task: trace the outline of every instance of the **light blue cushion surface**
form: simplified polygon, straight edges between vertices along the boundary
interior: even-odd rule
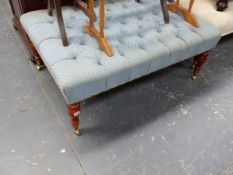
[[[161,10],[159,0],[144,0],[140,3],[137,3],[133,0],[112,0],[106,2],[106,19],[105,34],[109,42],[113,49],[114,57],[109,57],[103,52],[99,48],[97,41],[86,33],[83,28],[83,25],[88,23],[88,18],[80,11],[75,10],[71,7],[63,7],[63,15],[66,29],[69,41],[69,47],[63,47],[57,23],[56,16],[52,17],[48,16],[47,11],[45,10],[36,11],[25,14],[20,19],[23,26],[42,58],[49,71],[62,92],[68,104],[75,103],[91,96],[107,90],[171,65],[211,49],[215,47],[220,38],[220,32],[216,27],[204,21],[197,17],[200,23],[200,28],[195,28],[188,24],[178,14],[170,13],[170,24],[164,24]],[[98,20],[98,5],[95,9]],[[99,26],[97,21],[96,26]]]

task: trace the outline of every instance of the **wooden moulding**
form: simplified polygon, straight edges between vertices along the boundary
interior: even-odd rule
[[[14,17],[13,19],[13,23],[15,28],[19,33],[30,54],[31,56],[31,61],[35,64],[37,69],[40,70],[44,67],[43,61],[42,60],[36,49],[33,44],[29,38],[27,34],[24,30],[18,18]]]
[[[192,13],[191,10],[192,12],[193,3],[194,5],[194,0],[190,0],[189,7],[187,9],[180,5],[180,0],[176,0],[176,2],[168,4],[167,6],[168,10],[172,12],[181,14],[187,22],[194,26],[195,27],[200,27],[199,23],[196,18]]]

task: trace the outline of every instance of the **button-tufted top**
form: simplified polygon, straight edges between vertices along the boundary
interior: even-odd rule
[[[198,17],[200,24],[200,28],[195,28],[184,21],[181,17],[174,13],[170,13],[170,24],[164,24],[161,10],[159,0],[142,0],[139,4],[132,0],[107,0],[105,7],[106,17],[105,34],[114,52],[114,57],[108,57],[105,53],[101,51],[96,40],[88,35],[83,29],[83,25],[88,23],[88,18],[82,12],[74,10],[72,7],[63,7],[63,15],[69,42],[69,46],[63,47],[56,19],[48,15],[46,10],[35,11],[24,14],[21,18],[22,25],[40,54],[43,60],[51,74],[61,90],[66,100],[69,104],[82,100],[86,98],[140,77],[203,52],[211,49],[215,47],[220,37],[218,29],[214,26],[203,21]],[[99,11],[98,7],[95,7],[97,13]]]

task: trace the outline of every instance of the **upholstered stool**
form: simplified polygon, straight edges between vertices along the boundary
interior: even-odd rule
[[[28,36],[41,57],[44,63],[51,74],[62,93],[68,105],[68,111],[72,118],[71,123],[77,134],[79,131],[78,127],[80,110],[80,101],[92,96],[108,90],[153,72],[197,55],[194,60],[194,78],[207,58],[207,52],[216,46],[220,38],[220,32],[216,27],[204,21],[197,17],[201,27],[196,28],[184,21],[182,17],[170,12],[170,24],[164,24],[162,13],[159,0],[143,0],[139,3],[131,3],[135,0],[109,0],[106,4],[106,19],[105,34],[114,51],[114,57],[107,57],[100,48],[96,40],[88,35],[83,29],[83,25],[88,23],[88,19],[82,12],[77,11],[70,7],[63,7],[63,15],[69,43],[69,46],[63,47],[57,23],[56,18],[48,15],[46,10],[30,12],[21,17],[21,23]]]

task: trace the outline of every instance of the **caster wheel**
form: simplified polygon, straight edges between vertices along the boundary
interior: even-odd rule
[[[192,78],[192,80],[196,80],[197,78],[198,77],[194,75],[190,78]]]
[[[43,65],[36,65],[37,70],[40,71],[43,69]]]
[[[74,133],[78,136],[80,136],[80,129],[74,129]]]

